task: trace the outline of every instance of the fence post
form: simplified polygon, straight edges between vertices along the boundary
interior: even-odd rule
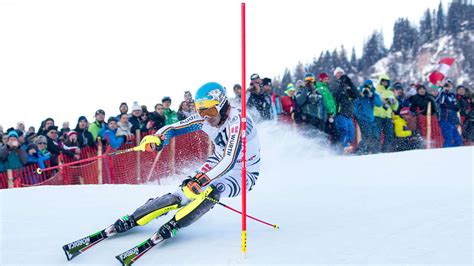
[[[139,184],[141,179],[141,161],[140,152],[136,152],[136,178],[137,184]],[[136,134],[136,146],[138,146],[140,144],[141,140],[141,133],[139,129],[136,129],[135,136]]]
[[[176,161],[175,163],[176,155],[176,144],[175,142],[176,138],[172,138],[170,141],[170,149],[169,147],[170,155],[170,166],[171,174],[176,174]]]
[[[98,162],[98,184],[103,184],[103,171],[102,158],[99,157]],[[97,156],[101,156],[103,152],[102,140],[100,136],[98,136],[97,140],[98,146]]]
[[[427,108],[427,114],[426,119],[428,120],[426,121],[427,127],[427,136],[426,134],[427,142],[427,149],[431,149],[431,102],[429,102]]]
[[[14,187],[13,184],[14,186],[13,181],[13,174],[11,169],[8,169],[7,172],[8,184],[8,188],[12,188]]]

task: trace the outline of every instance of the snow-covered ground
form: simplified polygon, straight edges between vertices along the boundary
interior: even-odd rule
[[[248,213],[280,226],[279,230],[248,220],[248,255],[244,258],[240,251],[240,216],[220,206],[216,207],[194,224],[178,232],[177,237],[150,251],[138,261],[136,265],[209,264],[233,265],[238,264],[440,264],[473,264],[473,147],[416,151],[355,157],[340,157],[324,149],[317,142],[303,138],[290,129],[269,123],[259,127],[262,144],[263,167],[256,187],[248,195]],[[68,263],[60,246],[107,226],[120,216],[131,212],[151,197],[175,190],[179,180],[175,176],[162,186],[154,185],[52,186],[0,191],[0,265],[120,265],[115,256],[147,238],[169,219],[170,215],[159,218],[146,226],[137,228],[127,234],[103,242]],[[221,201],[240,210],[240,197]]]

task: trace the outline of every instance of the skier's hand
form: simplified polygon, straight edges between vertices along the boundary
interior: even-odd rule
[[[163,144],[164,136],[162,135],[157,135],[158,139],[158,141],[156,142],[151,142],[146,144],[145,146],[145,150],[148,151],[161,151],[163,148]],[[145,138],[144,140],[141,141],[145,141]]]
[[[202,186],[209,184],[211,180],[209,178],[206,174],[199,172],[194,177],[190,177],[184,180],[181,186],[184,193],[185,193],[187,197],[191,199],[198,195],[202,192]]]

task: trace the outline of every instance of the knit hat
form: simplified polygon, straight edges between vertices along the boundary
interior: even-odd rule
[[[324,79],[329,77],[329,75],[327,73],[323,72],[319,74],[319,81],[323,81]]]
[[[334,71],[334,75],[335,77],[338,72],[342,72],[342,74],[345,74],[345,72],[341,67],[337,67]]]
[[[363,84],[363,87],[368,87],[372,89],[373,87],[374,89],[374,85],[372,80],[368,79],[369,80],[365,80]]]
[[[299,80],[297,81],[295,86],[297,87],[295,88],[300,88],[305,86],[303,81],[301,80]]]
[[[68,138],[73,135],[77,135],[76,136],[78,135],[76,131],[72,130],[74,131],[69,131],[67,134],[67,138]]]
[[[32,149],[34,149],[37,153],[39,149],[38,148],[36,144],[32,143],[31,143],[27,145],[26,150],[27,152]]]
[[[15,130],[13,130],[8,133],[8,138],[13,137],[17,138],[17,140],[19,136],[18,135],[17,131]]]
[[[114,117],[112,116],[108,118],[107,123],[113,122],[111,121],[117,122],[117,119]]]
[[[287,86],[287,89],[285,90],[285,94],[289,95],[289,92],[292,91],[296,91],[295,86],[291,83],[290,82]]]
[[[105,115],[105,111],[101,109],[98,109],[95,113],[96,116],[100,114]]]
[[[250,78],[252,81],[260,78],[258,74],[255,73],[251,75]]]
[[[236,88],[240,88],[241,90],[241,85],[239,84],[235,84],[233,87],[234,91]]]
[[[403,90],[403,87],[401,83],[400,82],[396,82],[393,86],[393,89],[396,90]]]
[[[40,144],[38,143],[47,143],[47,140],[45,136],[41,135],[37,137],[34,141],[35,144],[38,145]]]
[[[162,98],[162,102],[163,104],[166,100],[167,101],[171,102],[172,101],[170,97],[168,96],[166,96]]]
[[[265,86],[266,85],[270,85],[271,87],[271,79],[269,78],[264,78],[262,81],[262,85]]]
[[[57,131],[58,127],[56,126],[49,126],[46,130],[45,134],[49,133],[50,131],[55,130]]]
[[[140,105],[139,105],[137,101],[136,100],[133,104],[132,108],[132,112],[135,111],[142,111],[142,109]]]
[[[78,119],[78,124],[80,121],[84,121],[88,122],[87,118],[84,116],[80,116]]]
[[[309,81],[313,82],[315,81],[315,77],[314,74],[310,73],[306,73],[304,76],[304,80],[305,82]]]

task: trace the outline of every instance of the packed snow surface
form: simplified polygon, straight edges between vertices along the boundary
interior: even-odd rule
[[[319,140],[302,137],[293,130],[269,123],[258,126],[262,145],[262,168],[258,183],[248,195],[248,214],[280,226],[279,231],[248,219],[248,252],[244,258],[240,249],[241,223],[240,216],[218,205],[194,224],[179,231],[176,237],[150,250],[135,265],[208,264],[228,265],[243,264],[442,264],[473,264],[473,182],[473,147],[414,151],[364,156],[340,156],[324,148]],[[175,190],[180,182],[178,176],[168,178],[164,185],[115,185],[49,186],[4,190],[0,190],[0,265],[120,265],[114,256],[145,240],[173,216],[161,217],[145,226],[136,228],[128,233],[100,243],[68,263],[61,247],[65,244],[83,237],[107,226],[123,215],[132,212],[149,198]],[[240,210],[241,197],[229,199],[223,197],[222,202]]]

